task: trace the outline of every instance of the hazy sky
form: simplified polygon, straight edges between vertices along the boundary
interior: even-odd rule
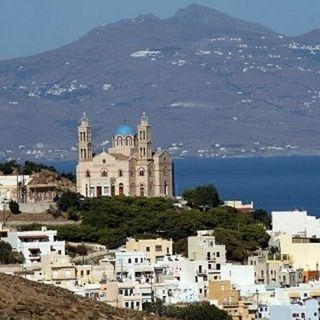
[[[76,39],[94,27],[104,23],[113,22],[121,19],[134,17],[140,14],[151,13],[163,18],[173,15],[176,10],[187,6],[193,3],[203,4],[237,17],[252,21],[259,22],[268,26],[272,29],[283,34],[292,35],[300,34],[320,27],[320,0],[189,0],[54,0],[0,0],[0,59],[4,59],[28,55],[55,48]]]

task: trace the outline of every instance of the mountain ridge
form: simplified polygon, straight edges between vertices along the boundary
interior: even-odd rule
[[[317,85],[320,67],[320,48],[310,35],[298,38],[281,35],[259,24],[246,22],[209,8],[194,5],[177,12],[175,16],[165,19],[144,15],[95,28],[74,42],[54,50],[28,57],[0,62],[0,110],[3,116],[0,120],[0,128],[6,135],[6,139],[0,142],[0,158],[14,157],[63,158],[76,158],[76,127],[82,113],[86,110],[94,127],[95,146],[97,151],[110,139],[116,128],[126,118],[131,125],[137,124],[141,112],[146,111],[154,127],[155,146],[170,147],[176,155],[233,156],[308,154],[319,154],[320,147],[314,137],[320,135],[320,130],[317,124],[320,119],[320,89]]]

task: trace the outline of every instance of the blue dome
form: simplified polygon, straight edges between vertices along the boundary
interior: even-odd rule
[[[116,135],[126,136],[131,135],[135,135],[135,131],[130,126],[126,125],[122,125],[117,128]]]

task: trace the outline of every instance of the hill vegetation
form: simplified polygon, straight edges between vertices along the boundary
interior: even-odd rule
[[[250,253],[261,247],[265,248],[268,244],[269,237],[265,230],[269,222],[269,216],[267,212],[259,210],[253,213],[243,214],[230,207],[214,207],[205,211],[201,208],[189,209],[179,209],[174,206],[173,200],[161,198],[142,198],[117,196],[113,197],[89,198],[82,200],[77,200],[77,195],[70,194],[66,199],[68,213],[76,219],[81,219],[81,225],[64,225],[48,226],[52,229],[58,230],[58,236],[64,240],[78,242],[84,241],[101,243],[110,248],[115,248],[125,243],[127,237],[143,238],[160,237],[174,240],[174,251],[178,253],[187,253],[187,237],[196,234],[197,230],[206,229],[213,229],[218,243],[225,244],[227,248],[227,256],[228,260],[244,261]],[[20,226],[21,230],[28,230],[41,227],[38,225]]]

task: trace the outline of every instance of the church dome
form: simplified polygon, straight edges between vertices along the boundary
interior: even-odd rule
[[[135,135],[135,133],[134,129],[129,126],[124,124],[125,125],[122,125],[117,128],[116,135],[124,136],[133,135],[131,136]]]

